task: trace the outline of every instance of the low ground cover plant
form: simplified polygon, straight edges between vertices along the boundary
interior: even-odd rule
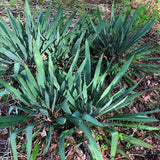
[[[86,39],[85,30],[77,29],[79,27],[79,23],[70,32],[74,39],[73,47],[69,47],[66,54],[61,49],[58,53],[53,47],[57,42],[67,44],[69,39],[65,38],[70,22],[71,18],[64,24],[68,25],[61,29],[67,29],[60,31],[59,26],[62,22],[57,26],[58,18],[55,18],[51,26],[51,30],[46,36],[40,28],[34,38],[34,32],[30,33],[31,41],[25,42],[29,45],[22,45],[28,55],[31,53],[32,62],[34,65],[34,70],[30,65],[30,61],[26,62],[24,50],[20,47],[22,43],[13,42],[12,38],[8,35],[7,31],[11,32],[5,23],[1,23],[2,36],[3,44],[0,50],[1,67],[6,60],[5,67],[12,67],[12,73],[9,73],[12,78],[9,82],[4,79],[0,78],[0,85],[4,87],[15,100],[19,103],[10,107],[9,115],[0,117],[0,128],[10,127],[11,133],[11,146],[14,159],[18,160],[16,140],[18,134],[22,132],[26,134],[26,141],[23,145],[26,150],[26,159],[30,160],[31,158],[36,159],[36,155],[40,149],[37,143],[33,145],[37,135],[44,129],[46,132],[46,146],[44,147],[43,154],[46,154],[52,142],[52,134],[56,128],[64,128],[58,132],[59,136],[59,152],[61,159],[65,159],[65,138],[73,134],[76,129],[79,129],[87,136],[88,146],[91,152],[90,156],[94,159],[101,160],[103,159],[98,145],[92,133],[92,128],[102,128],[108,136],[104,138],[107,145],[111,147],[110,158],[114,159],[117,151],[130,160],[129,156],[117,145],[119,140],[151,149],[153,146],[143,141],[125,134],[125,129],[132,128],[144,130],[158,130],[160,128],[143,124],[146,122],[154,122],[158,121],[145,115],[160,111],[156,110],[137,113],[121,113],[119,110],[131,104],[137,96],[146,91],[136,92],[134,90],[140,82],[130,87],[124,86],[117,91],[113,91],[127,71],[134,58],[134,55],[130,56],[123,64],[109,83],[105,82],[110,73],[110,67],[113,61],[108,61],[104,71],[103,62],[104,54],[100,54],[99,59],[93,64],[90,50],[90,46],[96,37],[99,37],[99,31],[90,34]],[[14,38],[21,40],[19,36],[22,34],[18,27],[19,22],[12,20],[12,16],[9,14],[11,22],[16,22],[11,25],[19,35],[12,32]],[[41,39],[42,37],[47,40],[43,49]],[[123,132],[120,132],[114,128],[119,126]],[[5,41],[5,37],[11,45],[11,49]],[[11,58],[13,56],[22,58],[19,60]],[[12,114],[14,109],[18,110],[17,114]],[[47,24],[48,18],[41,19]],[[26,17],[31,16],[27,9]],[[56,14],[61,17],[62,12],[60,11]],[[63,67],[66,65],[60,63],[66,63],[67,60],[68,67]],[[29,9],[28,2],[26,1],[26,8]],[[36,24],[41,22],[38,18]],[[66,60],[64,60],[63,56],[67,56]],[[46,38],[48,34],[51,39]],[[59,58],[60,62],[55,61]],[[54,26],[58,28],[53,30]],[[83,142],[79,142],[79,146]],[[45,47],[45,52],[42,51]],[[32,20],[31,17],[27,19]],[[84,55],[82,58],[82,51]],[[6,73],[4,70],[4,77]]]

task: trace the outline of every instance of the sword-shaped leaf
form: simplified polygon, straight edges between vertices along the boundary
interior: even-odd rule
[[[111,156],[110,154],[111,159],[114,159],[116,154],[118,142],[119,136],[118,132],[114,129],[112,128],[106,127],[106,130],[110,133],[112,137],[111,144]]]
[[[101,96],[99,100],[99,101],[106,97],[108,94],[109,93],[110,93],[118,82],[120,82],[120,80],[127,70],[132,61],[133,57],[131,57],[125,64],[122,68],[118,73],[111,83],[105,90]]]
[[[131,136],[126,135],[122,133],[120,133],[119,136],[120,139],[128,142],[132,144],[147,148],[152,149],[153,147],[153,146],[145,142]]]
[[[39,87],[42,87],[40,88],[45,89],[46,79],[44,68],[42,57],[40,53],[39,48],[36,43],[34,39],[33,42],[33,47],[34,57],[36,65],[38,71],[36,75],[36,76],[38,83]]]

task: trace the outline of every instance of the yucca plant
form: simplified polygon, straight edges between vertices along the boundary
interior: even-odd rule
[[[111,16],[109,20],[101,18],[101,14],[97,8],[97,13],[98,21],[96,26],[93,21],[89,18],[88,17],[89,29],[88,33],[96,33],[100,30],[101,30],[97,37],[92,44],[92,53],[93,57],[100,55],[104,53],[106,61],[104,59],[104,65],[108,61],[112,61],[111,74],[116,74],[121,67],[128,59],[134,55],[134,58],[132,63],[129,68],[129,71],[125,74],[124,78],[128,84],[133,85],[134,81],[131,79],[133,75],[135,75],[139,77],[143,77],[142,76],[141,72],[147,72],[160,73],[159,69],[160,65],[152,64],[148,62],[147,63],[143,62],[144,60],[159,59],[159,57],[153,57],[148,54],[160,47],[158,46],[155,47],[153,43],[149,43],[142,45],[139,46],[137,42],[150,30],[155,20],[149,21],[143,26],[144,27],[138,28],[134,31],[132,28],[134,21],[138,15],[137,14],[139,6],[136,9],[132,16],[131,16],[129,12],[125,17],[121,13],[115,17],[114,12],[114,3],[113,3],[111,12]]]
[[[35,14],[38,16],[32,16],[28,1],[26,0],[25,3],[25,16],[26,20],[23,24],[19,19],[16,19],[9,10],[6,10],[9,20],[10,26],[4,21],[2,17],[0,19],[0,69],[7,72],[10,76],[13,72],[13,66],[15,62],[20,63],[23,68],[25,64],[29,65],[34,68],[34,61],[33,48],[32,44],[34,39],[39,47],[41,55],[45,58],[46,50],[49,49],[52,54],[51,55],[55,62],[60,63],[61,60],[67,58],[67,54],[71,52],[78,36],[79,36],[81,32],[81,28],[85,17],[81,18],[72,28],[70,28],[72,20],[76,13],[74,13],[69,17],[63,16],[63,12],[61,7],[58,8],[52,20],[50,16],[51,4],[44,15],[42,6],[40,12]]]
[[[120,114],[118,110],[132,103],[133,99],[145,91],[137,93],[133,91],[138,84],[134,85],[133,87],[128,89],[125,87],[115,93],[113,91],[114,87],[118,84],[120,80],[127,70],[133,58],[132,56],[122,68],[112,81],[110,85],[106,86],[105,79],[108,73],[109,66],[103,74],[101,71],[102,67],[101,67],[103,55],[99,58],[93,78],[92,79],[91,72],[92,69],[88,42],[85,43],[85,57],[81,64],[78,63],[79,57],[81,38],[77,40],[76,46],[78,45],[77,51],[70,67],[68,71],[64,70],[56,65],[55,65],[50,53],[47,49],[47,65],[45,65],[38,46],[35,40],[33,40],[33,49],[36,74],[32,74],[32,72],[27,65],[24,65],[25,68],[22,75],[19,62],[14,64],[14,78],[19,84],[18,88],[10,85],[7,82],[0,80],[0,84],[4,86],[18,100],[20,105],[11,107],[20,110],[26,114],[12,115],[0,117],[0,128],[11,127],[23,122],[23,127],[13,130],[11,137],[11,144],[14,160],[18,159],[16,147],[16,135],[25,129],[26,133],[26,141],[27,159],[29,160],[31,156],[32,146],[32,141],[38,132],[44,128],[47,129],[46,145],[43,154],[46,153],[51,143],[52,133],[55,127],[65,126],[69,126],[70,130],[64,130],[60,135],[59,148],[59,152],[61,156],[61,159],[65,159],[64,145],[65,137],[73,133],[78,128],[88,137],[88,146],[94,158],[98,160],[102,160],[103,159],[99,148],[91,132],[91,127],[101,127],[111,134],[111,140],[108,139],[108,142],[111,146],[111,159],[114,159],[117,151],[129,158],[117,145],[119,139],[138,145],[149,148],[153,148],[150,144],[124,134],[125,133],[119,133],[114,128],[114,126],[123,127],[123,128],[128,127],[147,130],[158,130],[158,127],[146,126],[141,124],[141,122],[153,122],[158,120],[145,116],[149,114],[160,111],[157,110],[132,114]],[[106,117],[103,122],[100,121],[103,114]],[[35,130],[36,125],[42,126]],[[113,113],[112,117],[110,113]]]

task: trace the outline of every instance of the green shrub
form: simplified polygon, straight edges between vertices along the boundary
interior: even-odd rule
[[[30,159],[32,147],[32,140],[39,131],[44,128],[48,128],[48,135],[46,139],[46,146],[43,153],[46,154],[51,142],[52,132],[55,127],[70,125],[70,130],[64,130],[61,134],[59,144],[59,151],[62,159],[65,159],[64,148],[64,143],[65,137],[73,133],[76,127],[83,131],[88,138],[88,145],[94,157],[99,160],[102,159],[100,151],[89,129],[90,126],[97,126],[102,127],[111,134],[113,140],[107,142],[111,145],[111,158],[115,158],[116,151],[122,153],[121,149],[117,147],[118,139],[124,140],[128,142],[148,148],[152,148],[152,146],[135,138],[132,138],[122,133],[118,133],[114,128],[114,126],[135,128],[139,129],[156,130],[160,128],[155,127],[140,125],[139,122],[145,122],[158,121],[155,119],[144,116],[147,114],[157,112],[158,110],[132,114],[119,114],[118,110],[130,104],[136,96],[140,95],[142,92],[137,93],[132,91],[138,84],[129,89],[123,88],[116,93],[112,92],[114,88],[127,70],[133,58],[133,57],[128,61],[126,63],[118,73],[109,86],[106,86],[105,82],[105,78],[107,74],[107,71],[101,74],[101,66],[103,55],[101,57],[98,62],[93,79],[91,76],[91,62],[88,43],[85,44],[85,59],[78,67],[77,64],[79,57],[79,48],[77,51],[71,65],[69,70],[67,72],[55,65],[51,57],[49,50],[47,50],[48,57],[47,60],[47,66],[44,66],[44,62],[40,53],[40,49],[33,39],[33,50],[36,73],[34,76],[31,70],[25,65],[24,73],[19,72],[20,63],[15,63],[15,72],[14,77],[19,85],[18,89],[1,80],[0,83],[19,100],[19,106],[12,106],[12,108],[16,108],[25,112],[25,114],[11,115],[4,117],[0,117],[0,128],[11,127],[19,123],[27,122],[27,124],[11,133],[11,145],[14,159],[17,159],[16,142],[16,135],[20,132],[24,130],[26,131],[27,142],[26,146],[27,152],[27,159]],[[104,122],[100,122],[98,118],[104,115],[108,115]],[[34,126],[41,125],[41,128],[33,132]],[[111,116],[109,115],[113,112],[117,114]],[[129,121],[134,122],[129,125]]]
[[[52,53],[52,57],[55,63],[60,63],[62,64],[61,60],[63,59],[63,63],[67,58],[67,54],[71,54],[75,48],[73,48],[74,44],[82,31],[81,32],[81,27],[85,18],[81,18],[70,30],[70,27],[72,20],[75,15],[75,13],[68,18],[64,17],[63,14],[62,8],[59,7],[55,15],[51,21],[50,12],[51,6],[50,6],[44,16],[42,7],[39,14],[38,13],[36,18],[31,17],[31,12],[29,6],[28,1],[26,1],[25,11],[26,23],[23,24],[20,20],[16,20],[9,10],[6,10],[11,27],[11,29],[7,24],[1,17],[0,26],[0,43],[1,41],[0,48],[0,68],[8,74],[11,75],[13,72],[12,68],[15,62],[19,62],[23,68],[26,63],[30,67],[34,68],[34,64],[33,45],[32,47],[33,40],[35,40],[40,49],[41,55],[45,57],[46,51],[48,48]]]
[[[74,31],[82,25],[77,24],[74,29],[69,32],[73,35],[74,43],[72,44],[69,43],[68,46],[73,45],[73,47],[69,47],[67,53],[62,50],[58,52],[53,52],[53,48],[57,42],[61,44],[69,42],[64,38],[68,32],[68,28],[72,18],[71,18],[61,27],[65,30],[60,30],[63,20],[58,24],[61,11],[58,12],[54,22],[47,31],[41,26],[38,32],[33,29],[36,32],[31,32],[32,24],[28,22],[31,20],[31,13],[26,10],[27,22],[25,26],[25,33],[30,34],[23,37],[21,27],[20,22],[16,22],[11,15],[10,19],[13,29],[13,33],[4,22],[0,24],[1,26],[3,45],[0,49],[1,54],[2,66],[4,61],[7,67],[10,66],[13,71],[12,76],[14,83],[9,83],[4,79],[0,79],[0,85],[6,88],[0,96],[9,92],[18,101],[17,105],[11,107],[9,113],[14,109],[18,109],[18,114],[5,116],[0,117],[0,128],[11,127],[11,146],[14,159],[18,160],[16,142],[16,135],[23,131],[26,131],[26,142],[22,145],[26,148],[27,154],[27,159],[35,159],[41,147],[36,143],[33,148],[32,143],[40,131],[45,129],[47,133],[46,140],[46,145],[43,151],[43,154],[47,153],[52,141],[52,134],[55,128],[64,128],[60,133],[59,148],[61,159],[65,159],[64,145],[66,137],[72,134],[78,128],[88,137],[88,146],[94,158],[98,160],[103,160],[99,147],[92,135],[91,127],[97,127],[102,128],[112,136],[109,138],[103,137],[107,146],[111,146],[111,151],[110,156],[113,160],[117,152],[129,159],[126,153],[118,147],[118,140],[126,141],[132,144],[148,148],[153,148],[150,144],[124,134],[123,129],[132,128],[147,130],[159,130],[159,128],[140,124],[143,122],[153,122],[158,120],[145,116],[149,114],[160,111],[158,110],[128,114],[119,112],[119,110],[133,103],[133,99],[145,91],[135,92],[134,90],[139,83],[129,88],[125,87],[116,92],[114,90],[128,69],[135,56],[130,56],[114,77],[110,84],[106,84],[106,78],[110,73],[110,64],[107,65],[104,72],[102,68],[102,62],[104,55],[101,53],[99,59],[94,66],[90,55],[89,46],[94,40],[98,36],[98,32],[89,34],[88,38],[83,45],[85,31]],[[62,63],[67,54],[69,67],[61,67],[59,63],[55,62],[59,57]],[[120,134],[114,127],[120,127],[122,132]],[[42,37],[47,40],[45,45],[41,40]],[[48,18],[44,18],[46,26],[48,22]],[[30,8],[26,0],[26,9]],[[84,57],[80,57],[82,50],[84,53]],[[22,41],[23,38],[27,38],[27,41]],[[34,70],[30,65],[34,64]],[[38,24],[42,22],[39,18]],[[7,46],[7,42],[12,45]],[[65,126],[70,128],[65,129]],[[44,58],[44,52],[46,57]]]
[[[99,10],[97,11],[98,19],[97,25],[94,24],[92,20],[88,17],[89,29],[88,33],[97,33],[97,37],[96,38],[93,42],[91,46],[93,57],[99,56],[102,53],[104,53],[106,60],[104,60],[104,66],[106,66],[107,61],[112,62],[111,71],[111,75],[112,75],[116,74],[121,67],[128,59],[134,55],[133,63],[131,65],[128,72],[126,73],[124,77],[128,85],[132,85],[132,82],[134,85],[134,83],[130,77],[130,75],[135,75],[139,77],[142,77],[141,72],[147,72],[160,73],[159,69],[160,65],[151,64],[147,63],[142,63],[141,61],[143,60],[158,59],[158,57],[150,57],[149,54],[152,51],[158,48],[159,48],[159,46],[153,47],[153,43],[144,44],[139,46],[137,43],[151,28],[154,22],[154,20],[150,21],[147,22],[144,26],[140,28],[136,28],[134,32],[132,29],[132,26],[137,16],[138,9],[139,7],[138,6],[134,13],[132,17],[130,19],[130,14],[128,13],[125,18],[123,16],[121,12],[115,19],[114,12],[114,4],[112,7],[111,16],[110,20],[104,19],[102,19]]]

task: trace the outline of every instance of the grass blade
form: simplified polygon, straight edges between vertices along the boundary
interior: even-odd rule
[[[65,137],[73,133],[75,129],[76,128],[71,128],[73,129],[63,131],[60,136],[59,147],[59,152],[62,160],[65,160],[65,156],[64,147],[64,143]]]
[[[23,116],[17,116],[19,115],[16,116],[12,115],[10,116],[4,116],[0,117],[0,128],[3,129],[1,128],[11,127],[13,125],[17,125],[15,124],[21,123],[27,121],[28,121],[34,117],[30,116],[25,116],[27,117]]]
[[[46,145],[43,151],[43,155],[46,154],[48,150],[51,143],[51,139],[53,127],[50,125],[49,127],[48,134],[46,138]],[[48,142],[47,143],[47,141],[48,141]]]
[[[40,54],[39,49],[34,39],[33,42],[33,47],[34,57],[37,68],[38,71],[36,75],[39,86],[43,89],[45,89],[46,80],[44,68],[43,63],[42,56]]]
[[[127,70],[132,61],[133,57],[133,55],[126,63],[118,73],[111,83],[105,90],[101,96],[99,100],[99,101],[106,97],[108,94],[109,93],[112,91],[115,86],[120,80]]]
[[[103,127],[103,124],[98,121],[94,118],[88,114],[86,113],[84,113],[82,117],[82,119],[90,122],[97,126]]]
[[[81,118],[81,116],[79,112],[77,111],[75,112],[71,115],[69,115],[67,116],[68,120],[75,124],[77,126],[78,126],[79,129],[84,132],[88,139],[88,145],[95,159],[99,160],[103,160],[101,153],[97,144],[90,131]]]
[[[85,55],[87,59],[86,62],[84,73],[85,73],[85,77],[86,85],[90,85],[89,84],[91,80],[91,65],[90,54],[88,42],[86,39],[85,46]]]
[[[107,128],[109,127],[106,128],[109,133],[110,133],[112,137],[111,144],[111,156],[110,154],[111,159],[114,159],[116,154],[118,141],[119,137],[118,133],[115,129],[111,128]]]
[[[152,149],[153,147],[153,146],[145,142],[131,136],[126,135],[122,133],[120,133],[119,136],[121,139],[130,143],[136,145],[147,148]]]
[[[17,149],[16,144],[16,136],[19,132],[23,131],[26,127],[27,126],[20,128],[12,133],[10,138],[11,142],[11,146],[14,160],[18,160],[17,150],[16,147]]]
[[[39,141],[37,141],[35,145],[31,155],[30,160],[36,160],[37,157],[41,146],[40,145],[39,143],[38,145]]]

